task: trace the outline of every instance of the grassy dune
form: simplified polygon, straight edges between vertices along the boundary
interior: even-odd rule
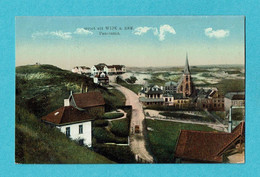
[[[61,133],[57,129],[48,127],[39,121],[41,117],[49,113],[62,106],[63,106],[63,100],[69,96],[70,91],[77,92],[81,91],[81,85],[87,86],[89,90],[98,90],[105,94],[105,101],[108,107],[115,107],[114,100],[120,97],[121,102],[115,102],[121,106],[124,102],[124,98],[117,90],[108,91],[104,88],[94,85],[91,79],[81,75],[75,74],[51,65],[28,65],[26,66],[21,66],[16,68],[16,131],[16,162],[19,163],[113,163],[113,162],[89,149],[80,146],[75,142],[68,139]]]

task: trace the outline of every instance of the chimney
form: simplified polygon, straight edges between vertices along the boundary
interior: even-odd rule
[[[69,99],[64,99],[64,107],[70,106],[70,104]]]

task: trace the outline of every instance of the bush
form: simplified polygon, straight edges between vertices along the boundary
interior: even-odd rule
[[[126,138],[117,137],[112,133],[105,128],[103,127],[94,127],[93,130],[93,136],[99,144],[100,143],[122,143],[124,144],[128,142],[128,139]]]
[[[124,119],[111,121],[111,127],[110,131],[114,134],[120,137],[128,137],[129,135],[129,123],[127,119],[128,118]]]
[[[109,125],[107,124],[109,124],[107,120],[97,120],[93,121],[93,127],[104,127]]]
[[[124,113],[120,113],[122,112],[118,113],[105,113],[103,117],[105,119],[112,119],[119,118],[124,116]]]

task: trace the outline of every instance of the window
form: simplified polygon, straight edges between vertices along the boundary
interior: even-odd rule
[[[66,127],[66,136],[69,137],[70,135],[70,127]]]
[[[79,134],[82,134],[83,132],[83,125],[79,125]]]

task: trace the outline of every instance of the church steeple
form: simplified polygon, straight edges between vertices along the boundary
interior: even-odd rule
[[[190,72],[188,60],[188,54],[186,51],[186,61],[184,70],[184,74],[190,74]]]

